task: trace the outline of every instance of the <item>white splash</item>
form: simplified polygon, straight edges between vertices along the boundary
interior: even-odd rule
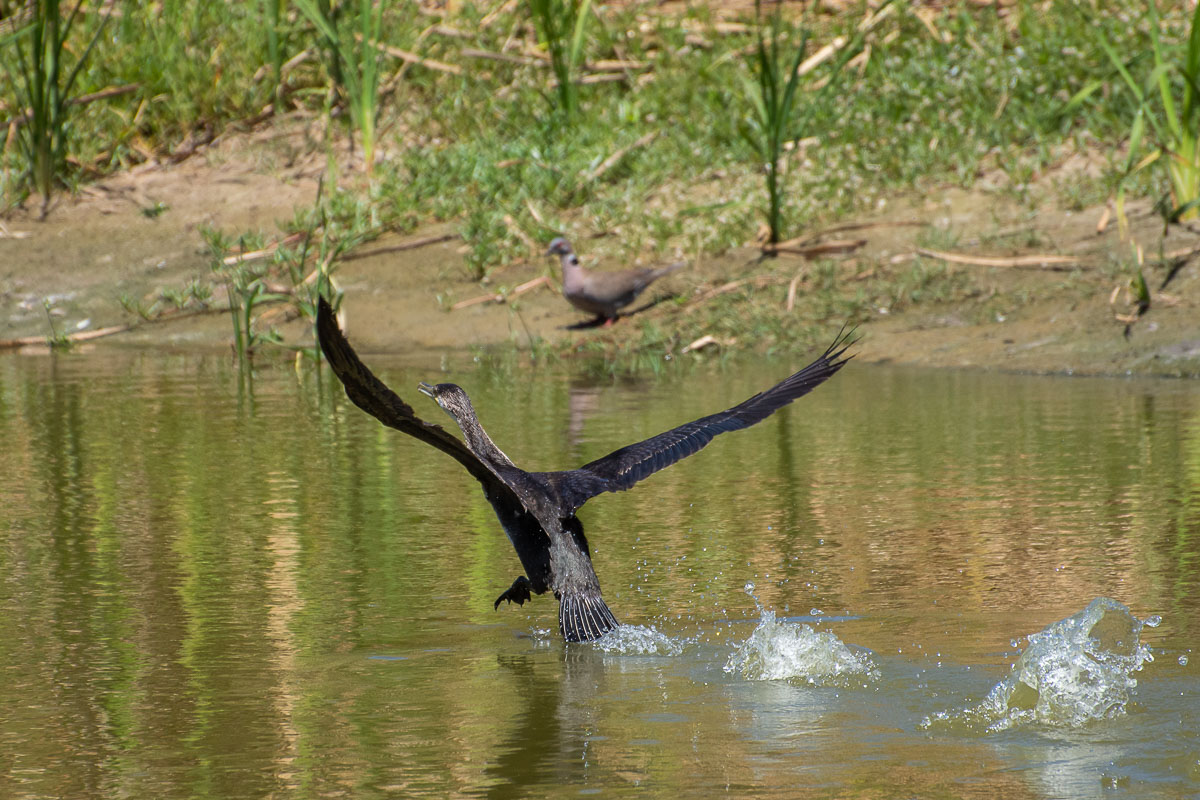
[[[1055,623],[1028,637],[1028,646],[1005,679],[995,686],[981,703],[955,712],[940,712],[923,720],[922,727],[958,722],[995,732],[1030,723],[1075,728],[1092,721],[1125,715],[1131,690],[1138,684],[1133,674],[1154,659],[1148,647],[1140,643],[1140,629],[1156,620],[1139,621],[1124,605],[1108,598],[1097,598],[1079,613]]]
[[[626,655],[654,655],[675,656],[683,652],[685,642],[671,637],[651,627],[636,625],[622,624],[591,643],[593,647],[604,652]]]
[[[879,678],[879,670],[865,653],[856,653],[831,632],[817,631],[810,625],[777,621],[774,611],[764,609],[755,597],[761,616],[759,624],[747,639],[730,656],[724,668],[728,674],[738,673],[747,680],[797,680],[820,686],[845,686]],[[753,585],[747,584],[747,593],[753,592]]]

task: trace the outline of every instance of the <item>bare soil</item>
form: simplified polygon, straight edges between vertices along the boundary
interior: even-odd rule
[[[1138,317],[1126,287],[1131,244],[1120,239],[1115,219],[1098,233],[1103,206],[1069,212],[1048,199],[1035,207],[1004,187],[1003,176],[983,176],[975,190],[944,189],[892,203],[886,212],[854,221],[864,227],[828,234],[827,238],[863,238],[867,243],[841,259],[848,288],[867,277],[883,283],[901,274],[931,230],[955,235],[949,249],[958,254],[1008,257],[1046,254],[1079,256],[1080,266],[1067,268],[954,264],[949,269],[968,272],[974,290],[953,300],[875,308],[864,327],[863,360],[904,364],[1064,373],[1200,376],[1200,254],[1158,264],[1158,254],[1200,247],[1199,234],[1178,226],[1163,240],[1160,223],[1145,203],[1130,205],[1133,238],[1148,248],[1146,274],[1153,295],[1149,309]],[[78,197],[61,199],[44,223],[22,209],[8,214],[0,241],[0,341],[89,330],[132,323],[131,330],[90,342],[87,347],[147,346],[228,349],[231,338],[229,318],[222,312],[142,325],[121,307],[120,296],[153,299],[160,290],[210,278],[210,262],[200,230],[205,224],[234,234],[259,228],[276,238],[277,223],[314,199],[323,161],[265,146],[262,135],[224,140],[184,162],[117,175],[87,187]],[[557,268],[544,258],[496,270],[484,286],[468,277],[458,238],[414,249],[396,249],[412,237],[386,236],[368,244],[337,268],[349,334],[364,352],[460,351],[541,337],[551,344],[597,336],[617,340],[637,330],[629,320],[606,330],[567,330],[583,318],[557,294]],[[762,262],[755,247],[745,247],[681,270],[656,284],[648,296],[670,292],[696,303],[729,281],[753,279],[756,274],[806,274],[812,265],[795,255]],[[491,293],[502,293],[544,274],[553,280],[509,302],[485,302],[450,311],[454,303]],[[767,280],[748,302],[784,304],[789,281]],[[288,340],[301,343],[310,335],[302,321],[287,321],[280,308],[273,319]],[[667,302],[642,313],[668,326],[681,305]],[[432,226],[417,236],[451,230]],[[591,242],[577,242],[586,259]],[[143,211],[166,206],[156,217]]]

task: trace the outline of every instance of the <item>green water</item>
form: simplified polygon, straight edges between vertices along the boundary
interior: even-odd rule
[[[492,602],[521,568],[476,484],[449,458],[380,426],[350,404],[328,373],[263,368],[245,385],[225,358],[122,353],[0,358],[0,798],[452,797],[1193,797],[1200,794],[1200,565],[1200,385],[1188,382],[1058,378],[896,370],[853,364],[812,395],[753,429],[728,435],[628,493],[595,498],[581,512],[605,595],[616,616],[671,644],[649,654],[561,642],[551,597],[493,611]],[[367,358],[429,420],[446,419],[414,389],[418,380],[454,380],[467,388],[496,444],[527,469],[563,469],[745,398],[800,365],[764,362],[671,368],[640,382],[478,367],[444,373]],[[978,702],[1006,674],[1028,635],[1083,608],[1103,595],[1163,624],[1141,631],[1155,658],[1138,673],[1126,713],[1076,726],[1030,724],[995,733],[967,725],[925,728],[925,716]],[[760,620],[755,598],[789,625],[815,624],[873,661],[878,675],[853,681],[753,680],[723,667]]]

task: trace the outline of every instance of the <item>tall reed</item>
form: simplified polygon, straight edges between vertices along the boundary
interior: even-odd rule
[[[528,0],[530,11],[540,37],[546,43],[557,84],[558,107],[569,121],[577,116],[579,108],[579,95],[578,74],[583,63],[584,51],[588,21],[591,11],[591,0]]]
[[[284,58],[281,36],[282,25],[286,15],[286,0],[260,0],[264,13],[268,59],[271,70],[271,85],[272,103],[277,111],[281,108],[282,99],[281,95],[282,87],[282,69]]]
[[[68,70],[67,64],[71,50],[66,44],[79,17],[84,0],[79,0],[64,19],[58,0],[35,0],[28,23],[14,33],[5,45],[10,45],[14,55],[5,57],[5,72],[13,95],[24,112],[17,120],[19,148],[26,164],[27,178],[42,198],[40,213],[42,219],[46,216],[56,182],[63,173],[66,162],[72,107],[71,92],[93,49],[99,40],[110,13],[104,12],[85,47]],[[16,62],[16,69],[9,68],[10,57]]]
[[[1121,55],[1102,34],[1098,42],[1122,80],[1137,101],[1137,109],[1129,127],[1129,147],[1125,170],[1126,179],[1157,163],[1162,165],[1168,181],[1169,195],[1161,205],[1166,219],[1173,222],[1200,218],[1200,5],[1193,11],[1186,43],[1178,53],[1164,47],[1160,31],[1162,22],[1156,0],[1151,0],[1146,9],[1150,41],[1151,69],[1140,82],[1130,68],[1145,55],[1142,51]],[[1081,104],[1105,84],[1102,79],[1090,82],[1069,101],[1068,109]],[[1117,206],[1122,228],[1126,227],[1124,211],[1125,184],[1123,179],[1117,195]],[[1151,139],[1150,152],[1142,155],[1143,139]]]
[[[800,104],[802,112],[797,120],[797,106],[801,81],[810,71],[803,68],[809,34],[802,24],[797,45],[784,29],[781,8],[777,8],[769,23],[769,34],[765,34],[761,11],[761,0],[756,0],[757,43],[748,61],[755,80],[743,76],[744,91],[754,113],[746,118],[741,133],[758,155],[763,165],[767,194],[768,250],[781,239],[783,224],[782,215],[785,191],[781,170],[786,145],[803,138],[811,119],[826,95],[835,85],[843,67],[860,50],[865,36],[889,8],[891,0],[887,0],[858,26],[858,31],[850,41],[842,40],[839,55],[826,74],[825,83],[816,94],[804,96]]]
[[[384,3],[375,4],[370,0],[359,0],[355,6],[346,6],[354,12],[349,26],[341,26],[343,10],[325,0],[295,0],[296,5],[317,31],[327,56],[327,68],[336,91],[344,97],[354,128],[359,132],[366,171],[370,174],[373,168],[376,140],[376,125],[379,109],[379,44]]]
[[[785,143],[800,138],[802,129],[793,122],[793,114],[796,96],[800,81],[800,67],[806,52],[808,32],[802,29],[799,44],[794,47],[794,54],[785,74],[781,14],[778,9],[771,19],[769,41],[764,35],[760,16],[757,34],[757,46],[751,59],[756,84],[746,78],[746,94],[753,106],[754,114],[743,129],[743,134],[759,156],[763,165],[767,194],[767,221],[769,229],[768,244],[775,244],[781,239],[783,191],[779,173]],[[761,13],[760,2],[756,2],[756,14]]]

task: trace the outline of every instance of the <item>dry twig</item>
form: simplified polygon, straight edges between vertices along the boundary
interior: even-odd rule
[[[996,257],[969,255],[919,248],[915,251],[920,255],[943,260],[952,263],[989,267],[1041,268],[1055,270],[1082,266],[1083,261],[1079,257],[1050,254],[1041,254],[1007,257]]]
[[[593,170],[584,176],[587,181],[596,181],[619,163],[630,152],[650,144],[659,134],[659,130],[653,130],[625,147],[619,149],[610,155]]]
[[[488,294],[479,296],[458,302],[449,308],[453,311],[487,302],[504,303],[510,298],[518,296],[541,286],[554,287],[548,276],[541,276],[516,286],[511,292]]]
[[[65,337],[68,342],[75,343],[82,342],[104,337],[129,330],[132,326],[128,325],[118,325],[87,331],[69,334]],[[46,335],[0,340],[0,350],[7,349],[15,349],[29,346],[50,345],[51,341]]]

